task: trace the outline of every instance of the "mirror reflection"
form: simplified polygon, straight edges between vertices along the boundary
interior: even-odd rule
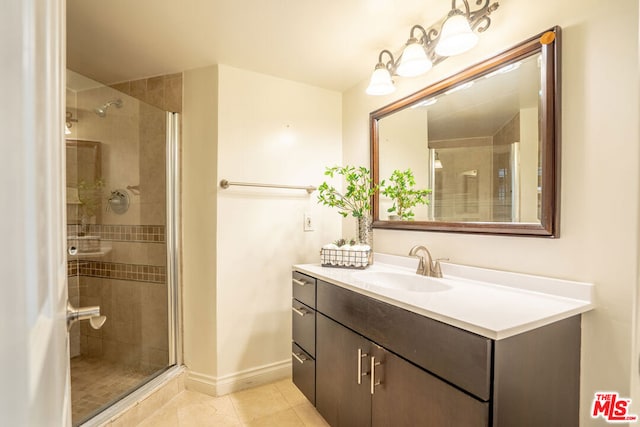
[[[560,121],[560,27],[553,27],[505,51],[370,113],[371,159],[372,180],[381,187],[372,200],[373,227],[378,228],[559,237]],[[386,187],[398,173],[411,178],[410,185],[396,186],[404,191],[405,200],[398,197],[398,191],[388,191]],[[406,210],[404,201],[412,198],[419,201]],[[416,194],[426,194],[422,201]],[[400,204],[404,210],[398,215]]]
[[[410,168],[414,175],[417,189],[430,189],[429,204],[413,207],[415,221],[512,222],[541,223],[541,175],[539,132],[539,101],[541,90],[541,55],[536,53],[519,61],[511,63],[476,79],[459,84],[436,96],[421,100],[378,120],[379,164],[379,178],[385,181],[394,171]],[[389,212],[394,201],[380,194],[380,220],[402,220]]]

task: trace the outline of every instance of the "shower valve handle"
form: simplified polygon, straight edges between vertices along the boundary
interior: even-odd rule
[[[106,320],[106,316],[100,316],[100,306],[91,306],[76,308],[68,301],[67,304],[67,329],[69,330],[76,321],[85,320],[89,320],[91,325],[95,329],[100,329]]]

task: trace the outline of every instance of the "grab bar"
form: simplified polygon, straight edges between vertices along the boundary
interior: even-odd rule
[[[230,186],[245,186],[252,187],[275,188],[284,189],[305,190],[309,195],[318,188],[311,186],[294,186],[288,185],[268,184],[256,183],[236,182],[232,182],[224,179],[220,181],[220,188],[226,189]]]

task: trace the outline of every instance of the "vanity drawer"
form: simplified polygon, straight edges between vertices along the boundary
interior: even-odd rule
[[[315,339],[316,311],[294,299],[292,301],[292,337],[295,342],[313,357],[315,357]]]
[[[317,282],[317,311],[366,337],[367,325],[367,305],[370,298],[360,294],[326,282],[319,280]]]
[[[292,275],[292,296],[299,301],[315,309],[316,305],[316,279],[301,273],[294,271]]]
[[[389,304],[369,298],[368,311],[368,330],[369,338],[384,347],[393,349],[397,354],[474,395],[484,401],[489,401],[491,396],[492,340]]]
[[[307,353],[295,343],[292,343],[292,375],[294,384],[298,387],[311,403],[315,405],[315,390],[316,386],[315,375],[315,360]]]
[[[317,289],[317,310],[359,333],[369,339],[430,372],[463,389],[484,401],[488,401],[491,396],[491,370],[492,340],[483,337],[349,290],[318,280]]]

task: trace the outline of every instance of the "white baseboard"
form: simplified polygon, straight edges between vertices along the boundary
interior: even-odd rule
[[[245,389],[267,384],[272,382],[291,377],[291,359],[281,361],[219,377],[215,377],[189,370],[187,372],[187,377],[185,381],[185,385],[187,389],[207,394],[213,396],[220,396]]]

